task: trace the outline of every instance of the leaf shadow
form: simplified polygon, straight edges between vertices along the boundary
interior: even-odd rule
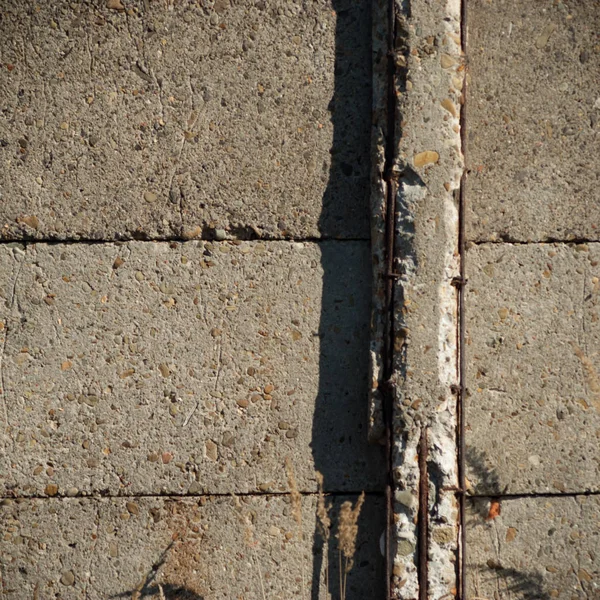
[[[497,592],[494,597],[488,600],[499,600],[506,596],[512,598],[514,593],[520,600],[550,600],[551,596],[545,588],[545,578],[538,573],[519,570],[509,567],[504,567],[501,562],[490,559],[484,565],[480,562],[467,562],[467,575],[469,579],[484,583],[486,590],[491,587],[496,588]],[[482,520],[490,522],[490,502],[496,501],[501,502],[507,491],[506,487],[502,488],[497,471],[491,465],[491,461],[485,452],[471,448],[467,448],[465,458],[468,468],[476,480],[476,485],[486,496],[478,495],[469,499],[471,517],[466,523],[467,531],[471,528],[482,524]],[[467,561],[469,554],[469,545],[467,537]],[[474,594],[479,597],[478,593]]]

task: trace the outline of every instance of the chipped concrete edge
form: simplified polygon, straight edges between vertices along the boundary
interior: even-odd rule
[[[419,442],[423,429],[427,435],[428,518],[426,586],[429,598],[453,597],[457,590],[456,566],[459,534],[459,512],[455,491],[458,486],[457,449],[457,400],[452,388],[458,384],[458,296],[452,280],[460,275],[458,204],[456,199],[464,167],[460,135],[460,109],[464,70],[461,47],[461,0],[432,3],[425,0],[395,0],[396,13],[395,34],[397,113],[396,150],[397,171],[401,173],[396,201],[395,248],[394,272],[399,273],[394,292],[394,380],[396,392],[394,411],[394,516],[396,544],[393,571],[392,597],[399,600],[412,600],[418,597],[423,571],[419,575],[419,492],[421,475],[418,460]]]
[[[387,184],[384,179],[386,138],[387,134],[388,41],[389,19],[389,0],[373,0],[372,7],[372,82],[373,87],[372,106],[371,165],[371,238],[373,291],[372,296],[370,345],[370,382],[368,409],[368,438],[371,443],[381,443],[385,433],[381,387],[383,382],[383,352],[386,317],[384,272],[385,266],[385,245]]]

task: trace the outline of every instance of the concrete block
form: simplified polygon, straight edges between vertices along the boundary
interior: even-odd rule
[[[467,380],[467,459],[470,479],[475,491],[481,494],[599,491],[600,381],[597,376],[600,365],[600,244],[538,244],[532,245],[486,244],[470,249],[467,254],[466,326]]]
[[[298,3],[253,1],[201,3],[190,0],[162,2],[133,0],[109,6],[106,1],[93,3],[10,1],[1,4],[0,41],[3,74],[0,89],[0,237],[105,239],[211,236],[222,230],[231,236],[368,238],[368,205],[371,83],[369,4],[340,0],[315,2],[301,7]]]
[[[545,3],[540,13],[540,4],[506,0],[491,3],[484,0],[472,0],[468,9],[469,82],[467,104],[468,141],[466,154],[469,173],[467,180],[467,237],[474,240],[542,241],[547,240],[600,239],[600,198],[598,182],[600,168],[597,158],[600,151],[600,104],[597,87],[600,76],[600,55],[598,51],[598,34],[600,19],[597,2],[588,0],[567,5],[563,3]]]
[[[292,597],[310,597],[311,591],[324,598],[329,590],[333,597],[339,597],[338,545],[336,540],[337,520],[343,502],[356,503],[356,496],[327,499],[333,524],[330,541],[326,545],[316,530],[316,500],[314,496],[303,497],[299,509],[295,509],[288,496],[247,496],[241,497],[182,499],[164,497],[108,499],[33,499],[17,502],[5,500],[0,508],[0,563],[2,567],[2,587],[6,600],[57,597],[67,600],[83,598],[98,600],[113,598],[159,600],[159,584],[166,598],[185,598],[191,600],[219,600],[223,598],[265,598],[282,600]],[[368,496],[360,513],[353,568],[347,578],[347,599],[383,595],[383,565],[378,538],[383,526],[383,499]],[[326,584],[327,569],[330,583]]]
[[[596,496],[575,496],[571,497],[545,497],[493,500],[482,498],[470,503],[467,515],[467,573],[469,598],[549,599],[572,600],[595,598],[600,594],[600,570],[598,560],[600,545],[600,498]]]
[[[301,491],[316,490],[315,469],[324,474],[326,491],[381,490],[383,479],[381,449],[366,443],[369,294],[369,242],[320,243],[258,242],[191,242],[183,243],[134,242],[122,244],[33,244],[22,250],[2,246],[2,293],[9,300],[0,306],[0,318],[6,331],[2,365],[4,413],[2,430],[3,454],[0,464],[0,481],[5,494],[27,495],[240,493],[286,491],[285,456],[293,459]]]

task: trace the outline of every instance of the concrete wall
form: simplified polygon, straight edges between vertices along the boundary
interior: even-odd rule
[[[388,466],[393,479],[389,597],[398,600],[594,599],[599,593],[598,488],[600,411],[598,300],[600,275],[599,142],[600,12],[596,2],[477,0],[436,2],[236,0],[3,0],[0,7],[0,582],[3,600],[59,598],[340,599],[385,598],[386,565],[379,548],[387,511],[384,495]],[[380,444],[386,393],[394,401],[390,466]],[[384,382],[384,332],[393,331],[390,378]],[[392,272],[386,273],[385,225],[394,241]],[[384,282],[392,280],[393,303],[387,307]],[[338,535],[345,517],[351,550]]]
[[[340,596],[337,523],[344,502],[356,503],[361,492],[368,494],[358,521],[356,557],[346,583],[348,598],[380,594],[384,584],[379,539],[384,527],[382,451],[367,442],[367,381],[370,293],[369,211],[371,74],[370,9],[366,2],[160,1],[18,2],[0,4],[0,301],[2,385],[0,483],[2,490],[0,553],[2,598],[160,598],[161,588],[166,598],[272,598]],[[317,528],[317,471],[321,473],[332,524],[329,539]]]

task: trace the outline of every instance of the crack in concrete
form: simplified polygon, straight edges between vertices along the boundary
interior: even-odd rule
[[[549,238],[542,240],[534,240],[524,241],[508,239],[490,240],[466,240],[467,244],[475,246],[496,245],[519,246],[548,245],[565,244],[563,245],[576,246],[586,244],[600,244],[600,239],[596,240],[584,238],[574,238],[570,239],[556,238]]]
[[[335,241],[340,243],[359,242],[370,243],[370,238],[354,237],[341,238],[326,236],[285,237],[264,235],[260,237],[253,235],[231,235],[225,240],[215,240],[213,236],[188,238],[180,236],[139,237],[127,236],[112,239],[104,238],[100,239],[90,238],[65,239],[55,238],[32,238],[32,237],[0,239],[0,247],[17,244],[21,244],[24,248],[38,244],[57,245],[85,245],[124,244],[129,242],[144,243],[188,243],[194,241],[202,241],[223,244],[238,241],[261,242],[315,243]]]
[[[188,499],[208,498],[255,497],[260,498],[291,497],[291,492],[231,492],[227,493],[213,493],[183,494],[168,493],[162,494],[126,494],[120,495],[108,494],[104,495],[92,494],[88,495],[78,494],[70,496],[56,496],[52,497],[39,495],[22,496],[6,495],[0,496],[0,501],[25,501],[42,500],[49,501],[78,500],[95,500],[142,499],[146,498],[163,499]],[[364,493],[366,497],[379,498],[385,496],[383,491],[348,490],[350,491],[324,491],[323,496],[328,497],[357,497]],[[319,491],[304,491],[298,490],[299,494],[304,497],[319,497]]]

